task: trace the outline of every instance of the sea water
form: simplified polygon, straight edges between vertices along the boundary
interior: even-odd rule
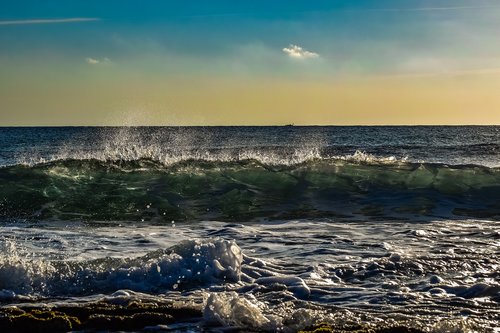
[[[500,127],[232,127],[0,128],[0,302],[3,309],[28,305],[38,307],[95,304],[115,304],[175,302],[179,308],[195,306],[199,314],[165,326],[151,321],[147,329],[193,332],[228,330],[293,332],[323,322],[335,328],[394,326],[430,332],[499,332],[500,307]]]

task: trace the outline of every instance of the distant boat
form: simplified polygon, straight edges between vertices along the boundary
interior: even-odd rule
[[[284,126],[286,127],[293,127],[294,126],[293,122],[292,124],[288,124]]]

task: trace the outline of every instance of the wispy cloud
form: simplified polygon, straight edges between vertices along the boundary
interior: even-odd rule
[[[286,53],[289,57],[297,59],[301,59],[318,58],[320,54],[306,50],[298,45],[291,44],[287,47],[282,49],[283,52]]]
[[[421,7],[399,8],[377,8],[367,9],[347,10],[345,11],[356,12],[360,11],[377,12],[408,12],[431,11],[446,11],[467,10],[490,9],[496,8],[500,8],[500,5],[492,5],[488,6],[459,6],[437,7]]]
[[[91,18],[79,17],[77,18],[72,18],[50,19],[40,19],[18,20],[0,20],[0,25],[22,25],[43,24],[52,24],[69,23],[88,22],[99,21],[101,18]]]
[[[500,5],[479,5],[475,6],[446,6],[422,7],[378,8],[367,8],[345,9],[346,8],[328,10],[324,11],[312,10],[290,11],[281,11],[282,14],[302,14],[306,13],[315,14],[350,13],[377,12],[420,12],[443,11],[475,10],[479,10],[500,8]],[[231,17],[250,16],[258,14],[258,12],[236,12],[216,13],[192,15],[184,15],[179,17],[186,18],[201,18],[224,17]]]
[[[93,65],[102,64],[106,64],[111,63],[111,60],[109,58],[105,57],[101,59],[94,58],[90,57],[87,57],[85,60],[88,64]]]

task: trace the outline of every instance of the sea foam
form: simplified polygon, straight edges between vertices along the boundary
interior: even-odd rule
[[[0,258],[0,284],[1,296],[5,298],[13,298],[16,294],[27,295],[84,295],[98,292],[109,293],[121,289],[128,289],[141,292],[156,292],[197,287],[213,283],[236,282],[240,280],[242,257],[241,250],[234,242],[214,239],[204,241],[186,240],[168,249],[151,252],[144,256],[136,258],[106,258],[83,261],[50,261],[38,259],[30,259],[20,255],[13,242],[8,242]]]

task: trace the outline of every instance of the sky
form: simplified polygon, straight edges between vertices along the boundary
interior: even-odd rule
[[[89,125],[414,125],[437,124],[500,124],[500,0],[254,0],[250,1],[232,0],[71,0],[1,0],[0,5],[0,126]]]

